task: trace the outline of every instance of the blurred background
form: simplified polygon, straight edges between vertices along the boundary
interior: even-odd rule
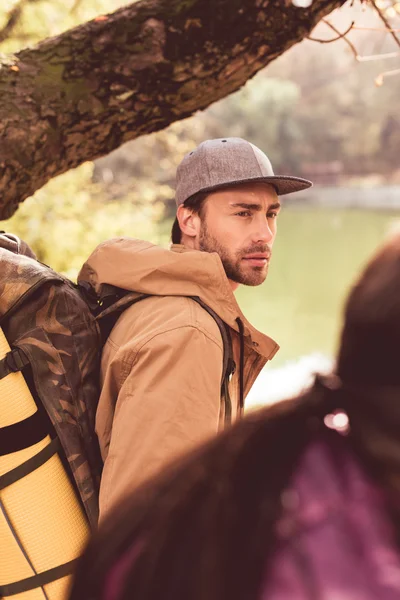
[[[313,189],[284,198],[277,239],[267,282],[258,288],[239,288],[236,297],[247,318],[281,345],[280,351],[258,378],[247,402],[250,408],[286,397],[308,384],[313,372],[330,370],[338,339],[344,297],[357,272],[385,236],[400,225],[400,116],[398,105],[400,90],[400,49],[371,6],[354,2],[332,13],[327,20],[341,33],[354,21],[354,26],[344,39],[325,43],[338,35],[327,23],[320,23],[311,36],[321,41],[306,40],[290,49],[236,93],[205,110],[158,133],[130,142],[109,155],[57,177],[27,200],[10,220],[1,222],[0,228],[15,233],[31,244],[39,259],[73,279],[84,261],[99,242],[120,235],[146,239],[167,247],[174,214],[174,180],[176,167],[185,153],[207,137],[241,136],[256,144],[270,157],[276,173],[302,176],[315,181]],[[0,10],[0,52],[13,52],[129,2],[81,0],[46,1],[36,0],[3,0]],[[378,0],[393,29],[400,28],[400,3]]]

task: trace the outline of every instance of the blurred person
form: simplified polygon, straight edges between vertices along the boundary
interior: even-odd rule
[[[305,600],[392,600],[400,598],[400,254],[399,234],[382,248],[365,269],[348,296],[335,373],[330,376],[317,376],[313,387],[302,395],[250,415],[212,441],[173,464],[155,479],[144,486],[108,520],[89,546],[80,564],[70,600]],[[340,414],[342,427],[348,418],[348,429],[332,427]]]
[[[102,243],[87,260],[78,277],[80,284],[88,283],[99,293],[113,286],[149,296],[125,309],[114,326],[104,346],[101,368],[101,393],[96,416],[96,427],[104,463],[100,492],[100,518],[104,517],[118,500],[176,456],[215,434],[242,412],[245,398],[258,374],[279,348],[272,339],[256,330],[245,318],[232,292],[240,285],[258,286],[265,280],[277,229],[277,219],[280,208],[279,195],[308,188],[312,183],[296,177],[274,175],[270,161],[262,151],[240,137],[205,141],[184,157],[177,170],[176,187],[177,218],[172,231],[172,249],[168,250],[143,241],[122,238]],[[225,347],[231,344],[233,354],[226,359]]]

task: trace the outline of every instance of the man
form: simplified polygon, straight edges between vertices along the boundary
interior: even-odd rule
[[[274,176],[269,159],[257,148],[239,137],[205,141],[184,158],[177,171],[176,189],[177,219],[173,227],[171,251],[141,241],[129,239],[112,240],[99,246],[82,269],[79,279],[89,281],[98,291],[105,283],[150,296],[124,310],[108,338],[102,356],[102,389],[96,416],[96,428],[104,461],[104,468],[100,493],[100,517],[104,516],[117,501],[173,458],[221,430],[229,417],[236,419],[243,407],[243,400],[262,368],[279,348],[275,342],[252,327],[240,310],[233,293],[239,284],[257,286],[266,279],[280,208],[279,195],[308,188],[311,183],[303,179],[285,176]],[[235,370],[229,384],[229,401],[221,402],[221,384],[224,346],[220,330],[213,316],[191,297],[196,296],[222,319],[232,339]]]

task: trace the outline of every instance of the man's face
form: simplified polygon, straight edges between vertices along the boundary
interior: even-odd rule
[[[276,235],[277,227],[277,218],[280,208],[280,204],[276,191],[272,186],[262,183],[245,184],[211,193],[206,200],[200,221],[198,233],[195,240],[195,248],[201,250],[209,252],[217,252],[220,257],[228,278],[236,284],[256,286],[264,282],[267,275],[272,246]]]

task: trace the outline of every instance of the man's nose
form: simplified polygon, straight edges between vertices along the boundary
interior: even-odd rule
[[[263,220],[258,223],[253,235],[253,241],[257,243],[269,244],[273,241],[275,234],[271,229],[269,223],[267,219]]]

